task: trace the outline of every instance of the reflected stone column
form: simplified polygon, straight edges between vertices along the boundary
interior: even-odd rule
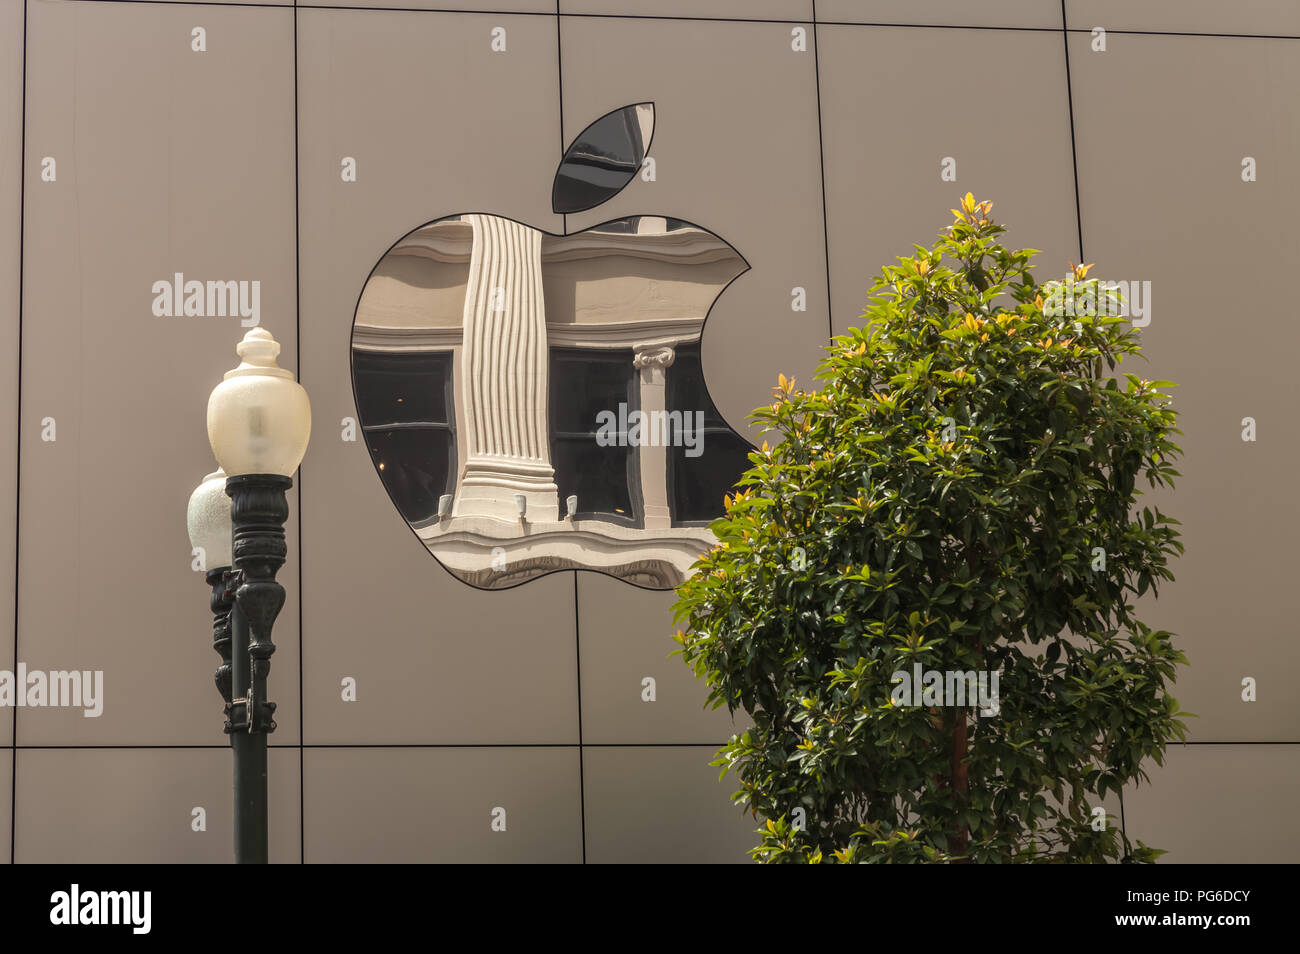
[[[671,527],[671,515],[667,498],[668,442],[671,436],[666,420],[666,369],[672,365],[676,354],[672,347],[661,345],[636,347],[634,357],[634,366],[640,374],[640,397],[643,426],[646,430],[643,442],[638,448],[640,477],[644,515],[644,528],[649,529],[665,529]],[[659,420],[664,422],[661,433],[649,433]]]
[[[558,493],[549,456],[548,407],[548,355],[541,271],[541,232],[499,216],[475,214],[462,217],[473,227],[473,242],[463,318],[464,333],[459,387],[466,422],[467,454],[465,472],[458,484],[453,516],[488,516],[518,521],[516,494],[525,496],[528,521],[558,521]]]

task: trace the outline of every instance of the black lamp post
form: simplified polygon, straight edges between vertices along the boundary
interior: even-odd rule
[[[204,548],[211,599],[214,647],[223,658],[215,679],[226,705],[225,731],[230,735],[235,765],[235,856],[237,863],[266,863],[268,859],[267,772],[267,735],[275,729],[275,704],[268,700],[267,681],[274,646],[270,634],[286,597],[283,586],[274,579],[287,554],[283,525],[288,515],[287,490],[306,450],[310,431],[310,406],[305,390],[275,361],[281,347],[264,328],[253,328],[236,348],[243,362],[224,376],[209,398],[207,420],[209,439],[221,469],[207,477],[191,498],[188,517],[192,545]]]

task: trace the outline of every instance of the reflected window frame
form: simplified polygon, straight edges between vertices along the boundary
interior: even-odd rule
[[[418,529],[435,524],[439,521],[438,507],[441,496],[455,493],[460,469],[457,424],[456,380],[457,354],[455,349],[422,350],[407,352],[390,352],[353,349],[353,383],[357,398],[358,423],[369,454],[382,482],[400,513],[411,527]],[[363,416],[361,395],[364,375],[384,373],[375,368],[363,369],[365,359],[409,359],[413,363],[420,359],[441,363],[444,415],[447,421],[406,421],[368,422]],[[447,463],[446,474],[442,489],[434,497],[430,514],[415,519],[409,518],[397,499],[391,482],[377,459],[368,439],[370,434],[395,430],[433,432],[448,435],[445,453]],[[431,373],[427,368],[405,372],[417,377]]]
[[[705,423],[701,435],[703,451],[700,457],[688,459],[703,465],[708,452],[710,435],[726,439],[733,438],[745,447],[746,455],[755,448],[744,436],[730,427],[709,394],[703,368],[703,352],[701,339],[690,340],[676,345],[673,364],[666,369],[664,389],[665,407],[668,412],[680,411],[684,414],[703,410]],[[680,499],[677,482],[678,456],[685,456],[685,448],[675,438],[668,448],[665,480],[667,504],[672,527],[707,527],[725,514],[724,497],[736,489],[736,482],[752,464],[748,461],[717,502],[717,512],[708,518],[696,519],[681,519],[678,515],[684,508]],[[697,378],[698,387],[709,407],[687,409],[673,405],[675,388],[680,387],[683,373],[688,366]],[[711,418],[721,423],[709,424]]]
[[[563,382],[556,373],[556,360],[577,363],[604,363],[621,366],[626,372],[626,392],[621,398],[627,405],[629,415],[642,405],[639,375],[633,363],[633,351],[629,348],[604,348],[564,345],[548,347],[547,423],[551,462],[562,508],[567,505],[567,494],[562,482],[559,447],[561,441],[576,443],[589,439],[594,441],[600,427],[593,420],[590,431],[561,431],[557,426],[557,402],[554,398],[557,387],[573,386],[570,382]],[[577,493],[579,510],[571,517],[581,520],[596,520],[638,529],[643,529],[645,508],[640,476],[640,447],[629,444],[600,450],[618,450],[626,453],[626,487],[629,510],[627,515],[584,509],[584,494]]]

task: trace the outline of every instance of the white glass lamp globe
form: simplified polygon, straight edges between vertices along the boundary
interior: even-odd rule
[[[294,379],[291,372],[277,366],[280,344],[263,327],[249,330],[235,349],[242,360],[238,367],[225,373],[223,381],[211,392],[207,409],[207,430],[214,455],[227,475],[269,474],[290,477],[297,469],[307,449],[311,422],[310,402],[305,391]]]
[[[232,540],[231,499],[225,492],[227,474],[219,469],[205,477],[190,497],[187,510],[187,527],[192,547],[203,549],[204,567],[209,570],[232,566]]]

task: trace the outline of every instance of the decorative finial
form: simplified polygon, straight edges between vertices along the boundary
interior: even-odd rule
[[[249,330],[237,345],[236,350],[242,361],[238,367],[225,373],[225,378],[251,374],[271,375],[293,379],[292,372],[278,366],[277,359],[282,347],[265,328],[259,326]]]

